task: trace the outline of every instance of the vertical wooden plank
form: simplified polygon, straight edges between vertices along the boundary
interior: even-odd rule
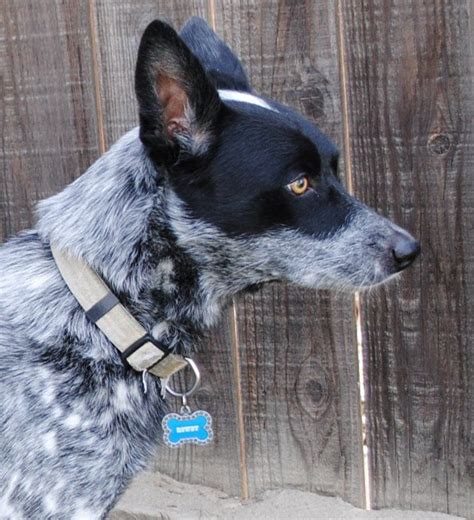
[[[237,335],[240,348],[246,449],[250,495],[255,495],[267,488],[289,486],[340,495],[358,505],[364,505],[357,365],[352,297],[330,297],[328,293],[303,290],[281,284],[273,284],[256,293],[239,298],[237,305]],[[340,98],[335,13],[333,3],[322,1],[241,1],[221,0],[217,2],[216,18],[218,31],[242,58],[256,90],[294,107],[313,120],[337,142],[341,142]]]
[[[469,3],[465,0],[436,0],[431,2],[368,0],[342,0],[342,9],[348,83],[351,152],[355,191],[360,197],[410,230],[422,240],[422,258],[396,283],[363,298],[364,339],[367,359],[368,404],[373,500],[375,507],[398,506],[406,508],[437,510],[474,518],[472,449],[474,358],[473,354],[474,320],[473,308],[474,286],[474,151],[473,128],[474,102],[472,48],[469,31],[474,20],[469,18]]]
[[[86,4],[72,1],[46,0],[40,3],[29,0],[5,1],[0,3],[0,50],[1,148],[0,153],[2,164],[0,188],[0,237],[2,241],[9,235],[32,224],[34,203],[39,199],[49,196],[83,172],[97,154],[96,122],[90,62],[89,31]]]
[[[136,55],[141,34],[149,22],[156,18],[165,19],[178,30],[190,16],[196,15],[209,18],[207,0],[188,0],[165,1],[148,0],[143,2],[107,0],[96,0],[95,5],[95,25],[97,32],[98,70],[101,87],[101,101],[106,146],[110,145],[125,132],[138,124],[138,114],[133,82]],[[221,325],[211,333],[197,356],[203,377],[203,384],[193,404],[209,411],[213,416],[216,435],[213,443],[206,447],[185,446],[176,451],[161,446],[154,468],[179,480],[213,486],[235,495],[241,495],[238,443],[231,348],[231,327],[228,319],[223,319]]]

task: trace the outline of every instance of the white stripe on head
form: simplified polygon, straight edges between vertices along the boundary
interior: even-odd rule
[[[231,101],[252,104],[271,111],[278,112],[275,108],[271,107],[267,102],[257,96],[254,95],[247,92],[243,92],[231,90],[225,90],[219,89],[218,93],[222,101]]]

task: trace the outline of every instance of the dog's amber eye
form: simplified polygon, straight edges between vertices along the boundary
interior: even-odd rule
[[[307,177],[302,177],[298,179],[287,185],[288,188],[293,194],[298,195],[303,195],[309,188],[309,181]]]

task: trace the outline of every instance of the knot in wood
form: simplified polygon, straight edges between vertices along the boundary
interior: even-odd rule
[[[326,412],[331,402],[331,393],[329,385],[329,377],[324,368],[317,362],[313,358],[304,363],[298,375],[296,385],[296,398],[299,407],[314,420],[320,419]]]
[[[444,134],[433,134],[428,141],[428,148],[431,153],[437,155],[446,155],[450,148],[451,141],[448,135]]]

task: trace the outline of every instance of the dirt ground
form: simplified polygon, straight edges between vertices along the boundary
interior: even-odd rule
[[[261,520],[396,520],[459,520],[459,517],[437,513],[392,510],[374,511],[365,511],[355,508],[338,498],[320,496],[312,493],[289,489],[268,491],[259,499],[242,504],[236,499],[228,496],[221,492],[207,487],[180,483],[166,476],[154,473],[145,473],[136,479],[109,517],[112,520]]]

